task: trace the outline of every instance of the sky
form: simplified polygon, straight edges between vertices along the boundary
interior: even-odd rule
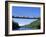
[[[40,8],[38,7],[25,7],[21,6],[23,7],[17,6],[13,6],[12,9],[12,16],[26,16],[33,17],[31,16],[36,17],[40,17]],[[23,26],[32,22],[38,19],[18,19],[14,18],[12,19],[16,22],[18,22],[19,26]]]

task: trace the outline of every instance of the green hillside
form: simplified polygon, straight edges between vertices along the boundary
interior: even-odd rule
[[[35,29],[40,29],[40,19],[37,20],[27,25],[23,26],[23,27]]]
[[[17,22],[12,21],[12,29],[14,30],[16,30],[21,27],[19,25]]]

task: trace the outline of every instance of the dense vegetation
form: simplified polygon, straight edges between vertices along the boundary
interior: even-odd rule
[[[12,22],[12,29],[14,30],[18,30],[16,29],[20,28],[18,23],[13,21]]]
[[[40,29],[40,19],[37,20],[27,25],[23,26],[23,27],[35,29]]]

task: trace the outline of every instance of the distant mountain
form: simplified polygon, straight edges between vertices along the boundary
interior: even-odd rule
[[[12,18],[19,18],[30,19],[41,19],[39,17],[35,17],[23,16],[12,16]]]
[[[23,27],[35,29],[40,29],[40,19],[37,20],[27,25],[23,26]]]

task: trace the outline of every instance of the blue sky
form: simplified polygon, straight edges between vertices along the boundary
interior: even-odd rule
[[[40,17],[40,8],[38,7],[23,7],[17,6],[13,6],[12,9],[12,16],[26,16],[33,17],[31,16],[36,17]],[[20,26],[24,26],[23,25],[31,23],[33,21],[38,20],[36,19],[12,19],[17,22],[18,22]]]

